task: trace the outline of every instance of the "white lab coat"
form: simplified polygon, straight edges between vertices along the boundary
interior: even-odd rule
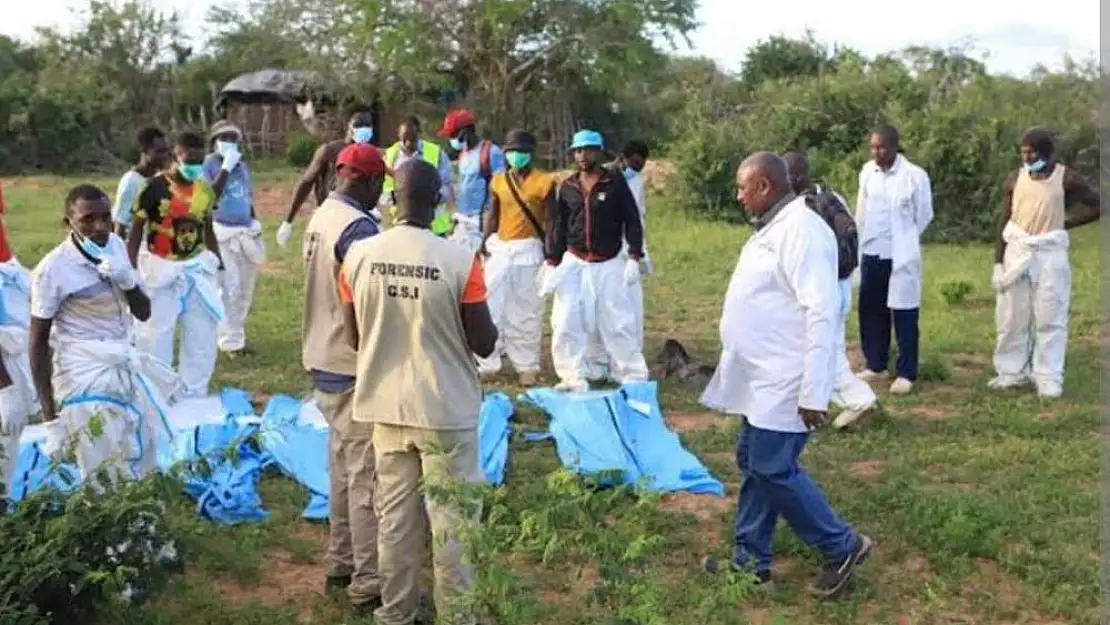
[[[720,322],[722,353],[716,371],[701,399],[705,406],[728,414],[743,415],[754,427],[781,432],[807,432],[807,427],[798,414],[799,408],[826,411],[835,386],[836,349],[842,299],[837,280],[837,247],[834,236],[824,220],[797,198],[750,238],[744,246],[728,288]]]
[[[868,247],[875,243],[867,226],[868,213],[880,210],[886,211],[890,219],[889,245],[892,268],[887,301],[888,308],[896,310],[912,310],[920,307],[923,266],[920,237],[934,217],[931,184],[927,172],[899,154],[889,172],[882,172],[873,160],[864,165],[859,175],[859,188],[855,218],[860,234],[860,256],[868,254]]]

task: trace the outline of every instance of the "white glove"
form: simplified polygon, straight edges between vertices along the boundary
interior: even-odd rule
[[[261,223],[257,220],[252,220],[249,229],[252,234],[262,234],[262,227]]]
[[[68,430],[62,422],[59,417],[44,424],[46,435],[40,447],[41,452],[49,457],[60,459],[61,455],[64,451],[67,444]]]
[[[283,247],[287,246],[287,245],[290,240],[293,233],[293,224],[285,220],[279,228],[276,236],[278,244]]]
[[[27,423],[28,412],[25,401],[14,383],[0,390],[0,433],[11,435],[18,434]]]
[[[861,271],[859,267],[855,268],[850,276],[851,284],[854,288],[858,288],[861,283]]]
[[[545,262],[541,266],[536,275],[536,288],[540,297],[545,297],[550,294],[549,290],[545,288],[553,271],[555,270],[555,267]]]
[[[996,263],[993,268],[992,281],[992,286],[996,293],[1001,292],[1004,287],[1003,283],[1004,267],[1002,263]]]
[[[126,263],[118,264],[113,264],[111,259],[106,258],[101,260],[97,267],[99,274],[104,278],[108,279],[124,291],[129,291],[133,289],[137,286],[137,281],[135,272],[131,266]]]
[[[640,278],[640,261],[630,258],[626,263],[623,275],[625,284],[631,286],[638,282]]]
[[[241,162],[241,153],[237,151],[229,151],[223,155],[222,168],[225,171],[230,172]]]

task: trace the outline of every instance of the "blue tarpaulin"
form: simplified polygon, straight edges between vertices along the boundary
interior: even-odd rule
[[[226,388],[217,396],[182,401],[173,406],[167,418],[174,432],[172,440],[158,440],[158,465],[161,471],[182,470],[187,493],[197,500],[197,513],[220,524],[255,522],[267,517],[257,488],[264,469],[271,464],[310,492],[304,518],[325,521],[328,515],[328,428],[315,404],[282,395],[272,397],[261,418],[255,416],[248,392]],[[38,489],[49,486],[65,490],[74,488],[79,481],[76,466],[53,463],[41,450],[46,438],[46,428],[34,425],[24,432],[11,500],[18,501]],[[491,485],[503,484],[511,431],[512,403],[504,393],[491,393],[483,401],[479,425],[479,450],[482,469]]]
[[[549,429],[563,466],[581,475],[591,475],[611,471],[621,471],[624,484],[638,484],[651,492],[686,492],[724,496],[724,487],[693,454],[683,448],[677,435],[666,427],[658,402],[656,382],[625,384],[620,390],[566,393],[549,389],[534,389],[524,394],[521,399],[542,409],[550,419]]]

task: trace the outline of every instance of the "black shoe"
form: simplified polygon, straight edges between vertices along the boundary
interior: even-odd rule
[[[382,601],[380,596],[368,600],[351,604],[351,608],[356,615],[364,618],[371,617],[376,610],[382,606]]]
[[[868,537],[861,534],[856,549],[847,557],[838,563],[830,563],[826,568],[812,583],[810,587],[811,593],[817,597],[823,599],[833,598],[843,591],[850,582],[857,567],[865,562],[872,552],[874,547],[874,542]]]
[[[347,588],[351,583],[351,575],[346,575],[336,576],[328,575],[325,584],[325,589],[328,594],[331,594],[345,592]]]
[[[758,589],[768,591],[773,590],[774,586],[770,570],[753,571],[741,566],[733,561],[729,560],[726,564],[715,558],[707,556],[702,561],[702,569],[708,573],[716,575],[727,569],[735,573],[753,575],[755,578],[754,587]]]

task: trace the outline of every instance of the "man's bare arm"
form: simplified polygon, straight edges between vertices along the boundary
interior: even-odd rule
[[[1072,214],[1065,220],[1065,229],[1070,229],[1088,224],[1099,220],[1101,216],[1100,192],[1091,185],[1077,172],[1069,167],[1065,173],[1064,181],[1065,193],[1065,199],[1068,206],[1081,205],[1083,209]]]
[[[139,252],[141,248],[143,235],[146,222],[144,218],[134,217],[128,233],[127,244],[127,250],[129,259],[133,267],[137,269],[137,260]]]
[[[1017,171],[1010,174],[1004,184],[1004,194],[1003,207],[998,228],[998,234],[995,247],[995,263],[999,264],[1003,263],[1006,246],[1002,233],[1012,216],[1012,207],[1013,193],[1017,178]]]
[[[32,316],[29,330],[30,342],[30,350],[29,355],[32,378],[39,397],[45,420],[49,422],[57,419],[57,412],[52,383],[52,356],[49,341],[52,325],[52,319],[43,319]]]
[[[328,165],[329,156],[331,152],[330,143],[325,143],[318,147],[309,166],[305,171],[301,179],[296,185],[293,198],[285,220],[291,224],[294,220],[297,213],[310,193],[318,178]]]

